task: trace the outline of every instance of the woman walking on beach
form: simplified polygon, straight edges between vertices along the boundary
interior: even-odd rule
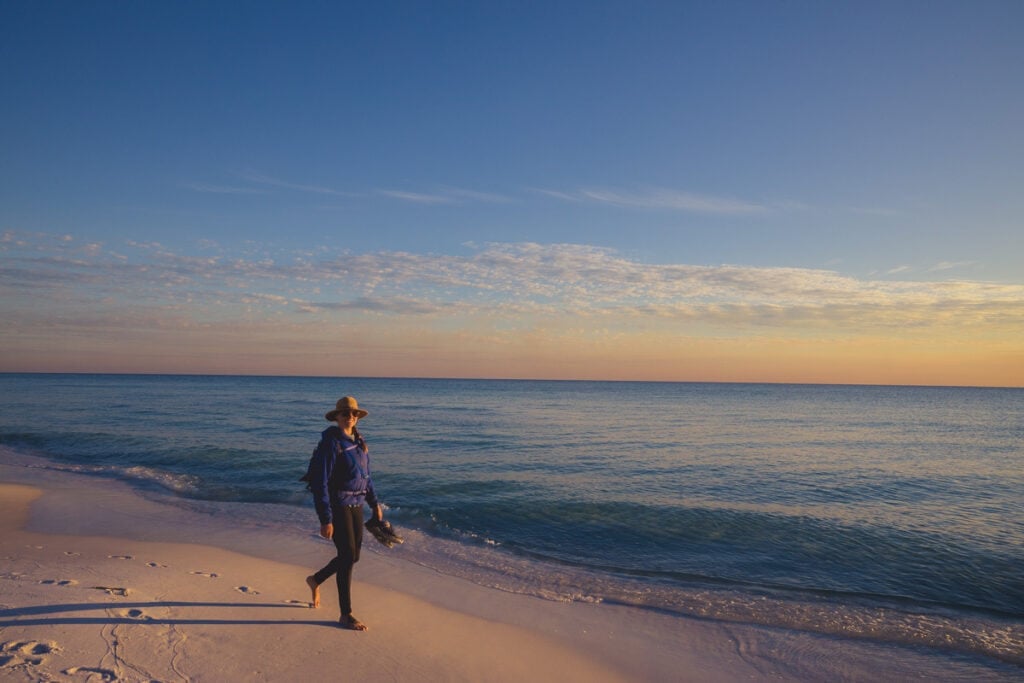
[[[377,499],[370,475],[367,446],[356,428],[357,421],[367,416],[368,412],[359,408],[355,398],[347,396],[338,400],[335,408],[325,415],[326,419],[336,423],[322,432],[320,441],[312,457],[307,475],[320,525],[320,536],[334,541],[338,555],[321,569],[305,579],[312,592],[313,607],[320,607],[319,585],[332,576],[336,576],[341,614],[339,624],[342,628],[363,631],[368,628],[352,615],[351,583],[354,564],[358,561],[362,542],[363,530],[363,503],[369,504],[374,520],[383,521],[382,509]]]

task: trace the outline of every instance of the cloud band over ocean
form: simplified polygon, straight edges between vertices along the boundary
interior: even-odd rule
[[[154,243],[101,244],[80,242],[72,237],[7,231],[0,241],[5,346],[11,349],[57,332],[71,349],[78,338],[95,341],[116,330],[188,330],[211,349],[236,333],[278,335],[287,328],[293,344],[306,329],[310,343],[317,347],[332,328],[343,338],[360,337],[368,348],[377,335],[387,347],[398,329],[412,347],[425,337],[504,344],[501,337],[527,334],[542,345],[545,338],[567,344],[575,336],[583,346],[642,337],[650,348],[693,340],[822,340],[841,335],[846,344],[859,339],[926,339],[931,343],[988,345],[997,352],[1020,353],[1019,333],[1024,327],[1024,286],[948,279],[862,279],[827,270],[731,265],[655,264],[636,261],[611,249],[575,244],[500,243],[466,244],[461,254],[416,254],[398,251],[366,253],[325,249],[314,252],[267,252],[266,247],[250,244],[248,253],[207,242],[191,255]]]

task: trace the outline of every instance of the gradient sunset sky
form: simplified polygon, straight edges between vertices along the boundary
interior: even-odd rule
[[[858,2],[17,2],[0,0],[0,371],[113,372],[803,382],[1024,386],[1024,1]]]

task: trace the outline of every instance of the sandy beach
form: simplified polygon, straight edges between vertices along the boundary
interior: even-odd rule
[[[393,558],[383,549],[365,553],[357,567],[354,597],[357,616],[370,627],[365,633],[337,629],[337,597],[331,580],[322,586],[322,607],[313,610],[304,577],[330,557],[330,547],[312,535],[295,538],[266,533],[242,519],[213,518],[159,496],[142,495],[122,482],[42,467],[6,452],[0,473],[0,679],[42,681],[284,681],[307,680],[424,681],[644,681],[896,680],[943,671],[957,681],[956,668],[926,652],[775,629],[671,616],[617,605],[555,602],[486,588]]]
[[[0,552],[4,564],[0,579],[0,678],[15,680],[220,681],[250,680],[497,681],[747,680],[764,678],[715,626],[694,623],[679,633],[677,619],[652,617],[612,606],[556,603],[489,590],[412,566],[395,566],[379,553],[366,553],[357,568],[354,590],[358,616],[371,627],[365,634],[337,629],[336,595],[332,581],[322,587],[323,606],[312,610],[304,576],[330,556],[325,546],[303,538],[309,550],[294,563],[250,556],[210,545],[108,535],[106,528],[135,529],[138,536],[163,535],[190,525],[187,513],[146,500],[114,481],[1,465],[0,470]],[[409,585],[408,594],[377,582]],[[75,533],[56,533],[64,519]]]

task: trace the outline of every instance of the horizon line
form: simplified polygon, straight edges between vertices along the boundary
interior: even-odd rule
[[[342,379],[367,380],[458,381],[506,382],[616,383],[671,384],[699,384],[850,387],[907,388],[962,389],[998,389],[1023,390],[1024,386],[1011,385],[933,384],[891,384],[844,382],[775,381],[759,380],[672,380],[626,379],[559,378],[440,376],[357,375],[276,374],[256,373],[149,372],[87,371],[64,371],[0,370],[0,375],[72,375],[95,376],[164,377],[209,377],[271,379]]]

